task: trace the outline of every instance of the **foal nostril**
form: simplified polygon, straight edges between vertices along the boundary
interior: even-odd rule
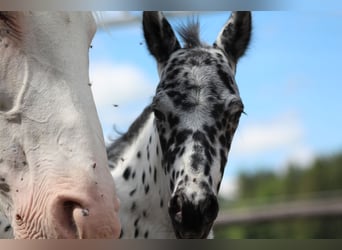
[[[178,223],[181,223],[182,221],[182,207],[183,199],[180,195],[176,195],[170,200],[169,211],[170,216],[174,218]]]
[[[184,194],[179,192],[175,196],[171,198],[169,205],[169,213],[175,233],[177,238],[206,238],[209,233],[213,223],[217,216],[218,212],[218,202],[216,197],[212,194],[206,194],[204,199],[195,201],[188,199]]]
[[[205,219],[207,223],[212,223],[216,218],[218,214],[219,208],[218,202],[216,196],[214,195],[209,195],[209,197],[208,197],[199,203],[201,214],[203,214],[204,218]]]

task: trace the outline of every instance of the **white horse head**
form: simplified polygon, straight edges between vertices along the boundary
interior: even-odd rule
[[[88,50],[96,29],[95,23],[91,13],[36,12],[0,12],[0,208],[10,220],[16,238],[106,238],[117,237],[120,231],[120,224],[117,216],[118,204],[114,189],[114,184],[109,172],[103,136],[89,84],[88,65]]]

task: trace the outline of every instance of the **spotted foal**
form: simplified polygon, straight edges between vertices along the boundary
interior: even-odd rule
[[[212,238],[211,230],[219,209],[217,196],[227,160],[229,149],[243,109],[243,104],[234,78],[238,59],[243,55],[249,44],[251,33],[251,12],[233,12],[212,46],[200,42],[198,23],[194,22],[180,29],[180,35],[185,43],[182,48],[169,23],[161,12],[143,12],[143,30],[148,49],[157,61],[160,78],[153,101],[142,113],[130,127],[128,131],[107,148],[112,176],[117,186],[118,195],[121,201],[120,217],[122,225],[121,238]]]

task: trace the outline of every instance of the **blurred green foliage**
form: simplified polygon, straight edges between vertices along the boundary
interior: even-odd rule
[[[221,209],[242,208],[275,203],[280,202],[316,199],[335,197],[342,197],[342,153],[334,155],[319,157],[309,166],[299,166],[292,164],[281,174],[265,171],[252,174],[240,174],[239,179],[238,196],[233,200],[227,201],[220,199]],[[239,225],[232,225],[226,228],[215,231],[215,238],[283,238],[303,239],[322,238],[342,238],[342,216],[311,218],[292,220]]]

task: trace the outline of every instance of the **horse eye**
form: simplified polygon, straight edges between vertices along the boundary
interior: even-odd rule
[[[155,117],[159,120],[164,121],[165,119],[165,115],[160,111],[156,109],[153,110]]]

